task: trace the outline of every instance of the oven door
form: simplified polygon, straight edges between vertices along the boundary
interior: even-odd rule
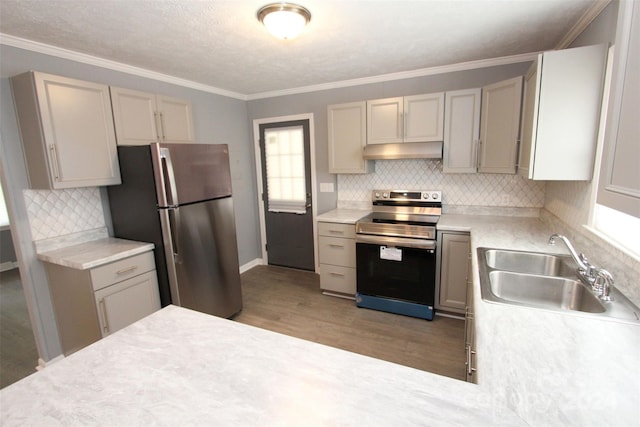
[[[393,299],[432,306],[434,305],[436,276],[436,246],[433,240],[410,239],[358,234],[356,238],[357,280],[357,293],[365,295]]]

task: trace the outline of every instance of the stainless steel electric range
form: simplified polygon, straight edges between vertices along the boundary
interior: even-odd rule
[[[357,306],[432,320],[435,312],[434,307],[436,279],[436,225],[442,211],[442,191],[373,190],[372,195],[372,213],[356,222],[357,289],[356,300]]]

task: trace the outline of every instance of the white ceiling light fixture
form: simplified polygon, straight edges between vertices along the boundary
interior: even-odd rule
[[[311,18],[311,13],[304,7],[294,4],[282,2],[266,5],[259,10],[257,15],[258,19],[267,29],[272,35],[280,39],[288,40],[296,37],[300,34]]]

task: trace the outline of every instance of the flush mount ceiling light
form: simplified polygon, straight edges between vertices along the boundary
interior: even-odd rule
[[[267,29],[272,35],[278,38],[287,40],[297,37],[302,31],[311,18],[310,12],[305,8],[299,5],[281,2],[267,5],[259,10],[257,15],[258,19]]]

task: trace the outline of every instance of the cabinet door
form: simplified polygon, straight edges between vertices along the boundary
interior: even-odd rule
[[[403,112],[404,102],[402,97],[390,98],[367,101],[367,144],[394,143],[399,143],[403,142]]]
[[[537,180],[591,180],[593,171],[597,136],[600,118],[604,71],[606,59],[606,44],[561,50],[546,52],[539,58],[538,78],[539,84],[535,95],[538,99],[538,108],[533,112],[535,127],[532,133],[530,154],[532,158],[528,177]]]
[[[156,106],[155,95],[150,93],[126,89],[111,87],[111,97],[116,134],[118,145],[147,145],[152,142],[159,142],[157,127]]]
[[[443,173],[475,173],[477,168],[478,143],[480,128],[481,88],[448,92],[445,96],[444,144],[443,155]]]
[[[36,72],[30,72],[14,77],[12,81],[16,108],[30,181],[31,188],[55,189],[120,184],[120,177],[108,86]]]
[[[418,142],[443,141],[444,117],[444,92],[429,94],[404,97],[404,142]]]
[[[188,101],[161,95],[157,95],[157,110],[159,115],[160,137],[162,142],[175,143],[186,143],[195,141],[194,135],[192,117],[192,104]]]
[[[327,109],[328,133],[329,173],[366,173],[370,171],[370,162],[363,159],[363,149],[366,144],[366,101],[334,105],[329,105]]]
[[[538,99],[537,94],[540,83],[540,72],[541,60],[536,60],[530,67],[525,75],[524,82],[521,130],[521,143],[519,151],[518,174],[528,178],[532,178],[531,173],[533,169],[531,152],[532,150],[532,144],[536,137],[537,121],[537,116],[535,113],[538,109]]]
[[[478,171],[484,173],[494,173],[515,174],[519,135],[522,89],[522,75],[518,77],[489,85],[483,88],[482,97],[480,150],[478,166]]]
[[[468,265],[470,246],[470,238],[468,234],[463,234],[443,233],[442,238],[441,279],[439,297],[439,303],[441,307],[455,311],[464,312],[466,304]]]
[[[95,299],[98,309],[101,332],[103,337],[127,326],[160,309],[160,305],[156,271],[154,270],[99,290],[95,292]]]

